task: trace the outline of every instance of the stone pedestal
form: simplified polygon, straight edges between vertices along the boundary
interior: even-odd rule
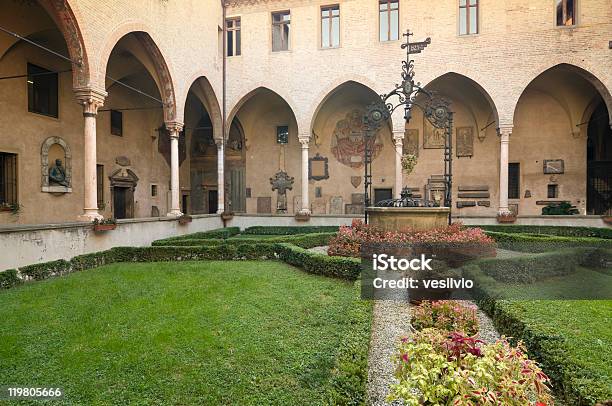
[[[449,207],[437,207],[433,208],[427,207],[368,207],[367,209],[369,224],[379,227],[387,231],[399,231],[408,229],[417,230],[424,230],[441,227],[448,225],[448,219],[450,211]]]

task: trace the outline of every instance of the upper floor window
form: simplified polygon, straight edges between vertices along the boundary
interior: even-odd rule
[[[340,43],[340,12],[339,5],[335,5],[331,6],[326,6],[321,8],[321,46],[324,48],[329,48],[338,47]]]
[[[58,74],[32,64],[28,63],[27,68],[28,98],[28,111],[57,118],[58,116]]]
[[[111,110],[110,113],[111,134],[114,135],[119,136],[123,136],[123,113],[120,111],[115,110]]]
[[[460,35],[478,34],[478,0],[460,0],[459,5],[459,31]]]
[[[399,0],[379,0],[379,35],[380,41],[391,41],[399,39]]]
[[[227,56],[236,56],[241,55],[241,22],[240,18],[234,18],[226,20],[227,42]]]
[[[17,155],[15,154],[0,152],[0,209],[9,209],[14,207],[17,203]]]
[[[576,0],[556,0],[556,26],[571,26],[576,24]]]
[[[290,33],[290,11],[283,11],[281,12],[277,12],[272,14],[272,51],[285,51],[289,49]]]

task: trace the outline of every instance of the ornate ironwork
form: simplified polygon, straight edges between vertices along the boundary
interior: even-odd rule
[[[387,122],[396,109],[403,106],[404,110],[404,118],[407,124],[411,120],[412,110],[415,106],[421,109],[424,115],[433,126],[440,129],[445,129],[445,139],[444,154],[445,170],[444,174],[445,188],[444,206],[452,208],[452,128],[453,114],[451,110],[449,101],[439,96],[435,92],[424,89],[419,82],[415,82],[414,61],[410,55],[421,53],[431,42],[431,37],[424,41],[411,43],[409,38],[414,35],[409,30],[402,35],[407,39],[400,47],[406,50],[406,60],[402,61],[401,83],[395,85],[394,89],[388,93],[380,95],[380,99],[368,105],[363,119],[365,130],[364,137],[374,137],[383,124]],[[391,199],[379,202],[376,206],[387,207],[435,207],[435,203],[425,200],[411,198],[413,193],[407,188],[403,188],[400,199]],[[370,206],[370,196],[372,196],[372,156],[371,143],[366,142],[364,157],[365,203],[366,207]],[[367,210],[364,218],[367,224]]]

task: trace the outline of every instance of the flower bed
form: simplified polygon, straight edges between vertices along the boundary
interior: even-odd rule
[[[437,329],[425,329],[414,333],[412,337],[403,339],[396,360],[397,366],[396,373],[399,383],[391,386],[391,391],[388,397],[389,401],[401,401],[409,405],[517,405],[552,405],[552,398],[548,387],[549,379],[534,361],[529,360],[521,343],[513,348],[504,338],[493,344],[485,344],[479,340],[456,332],[449,332]]]
[[[478,319],[476,313],[477,309],[475,305],[465,304],[459,301],[447,300],[449,301],[424,301],[418,306],[413,309],[411,317],[411,323],[414,328],[418,330],[422,330],[426,328],[437,328],[449,331],[458,331],[466,334],[472,336],[478,333],[479,329]]]
[[[479,228],[468,228],[459,223],[455,223],[451,225],[424,231],[385,231],[377,227],[365,224],[358,220],[354,220],[351,226],[341,226],[337,236],[330,240],[328,254],[334,256],[359,257],[362,243],[387,243],[426,244],[439,244],[448,247],[454,246],[460,250],[469,250],[471,256],[486,256],[492,254],[495,244],[494,239],[488,236]]]

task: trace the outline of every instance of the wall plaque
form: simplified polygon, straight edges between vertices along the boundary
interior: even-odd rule
[[[315,156],[309,159],[309,179],[317,181],[324,180],[329,178],[328,163],[328,157],[323,157],[317,153]]]
[[[557,159],[553,160],[544,160],[543,167],[544,174],[563,174],[564,172],[564,160],[560,159]]]
[[[419,129],[407,129],[405,135],[403,142],[403,154],[410,154],[418,157],[419,151]]]
[[[423,125],[424,130],[423,143],[423,148],[428,149],[443,149],[445,146],[445,141],[446,137],[444,128],[438,128],[434,127],[428,119],[424,115],[423,120],[424,124]]]
[[[358,109],[355,109],[350,112],[342,119],[337,122],[331,138],[331,150],[335,158],[341,163],[352,168],[361,168],[364,164],[364,155],[366,143],[364,135],[364,124],[363,120],[364,112]],[[383,148],[383,141],[379,131],[375,136],[369,137],[367,141],[369,147],[372,152],[372,161],[379,155]]]
[[[474,152],[473,142],[474,140],[474,127],[458,127],[456,131],[457,131],[456,142],[456,157],[472,157]]]

